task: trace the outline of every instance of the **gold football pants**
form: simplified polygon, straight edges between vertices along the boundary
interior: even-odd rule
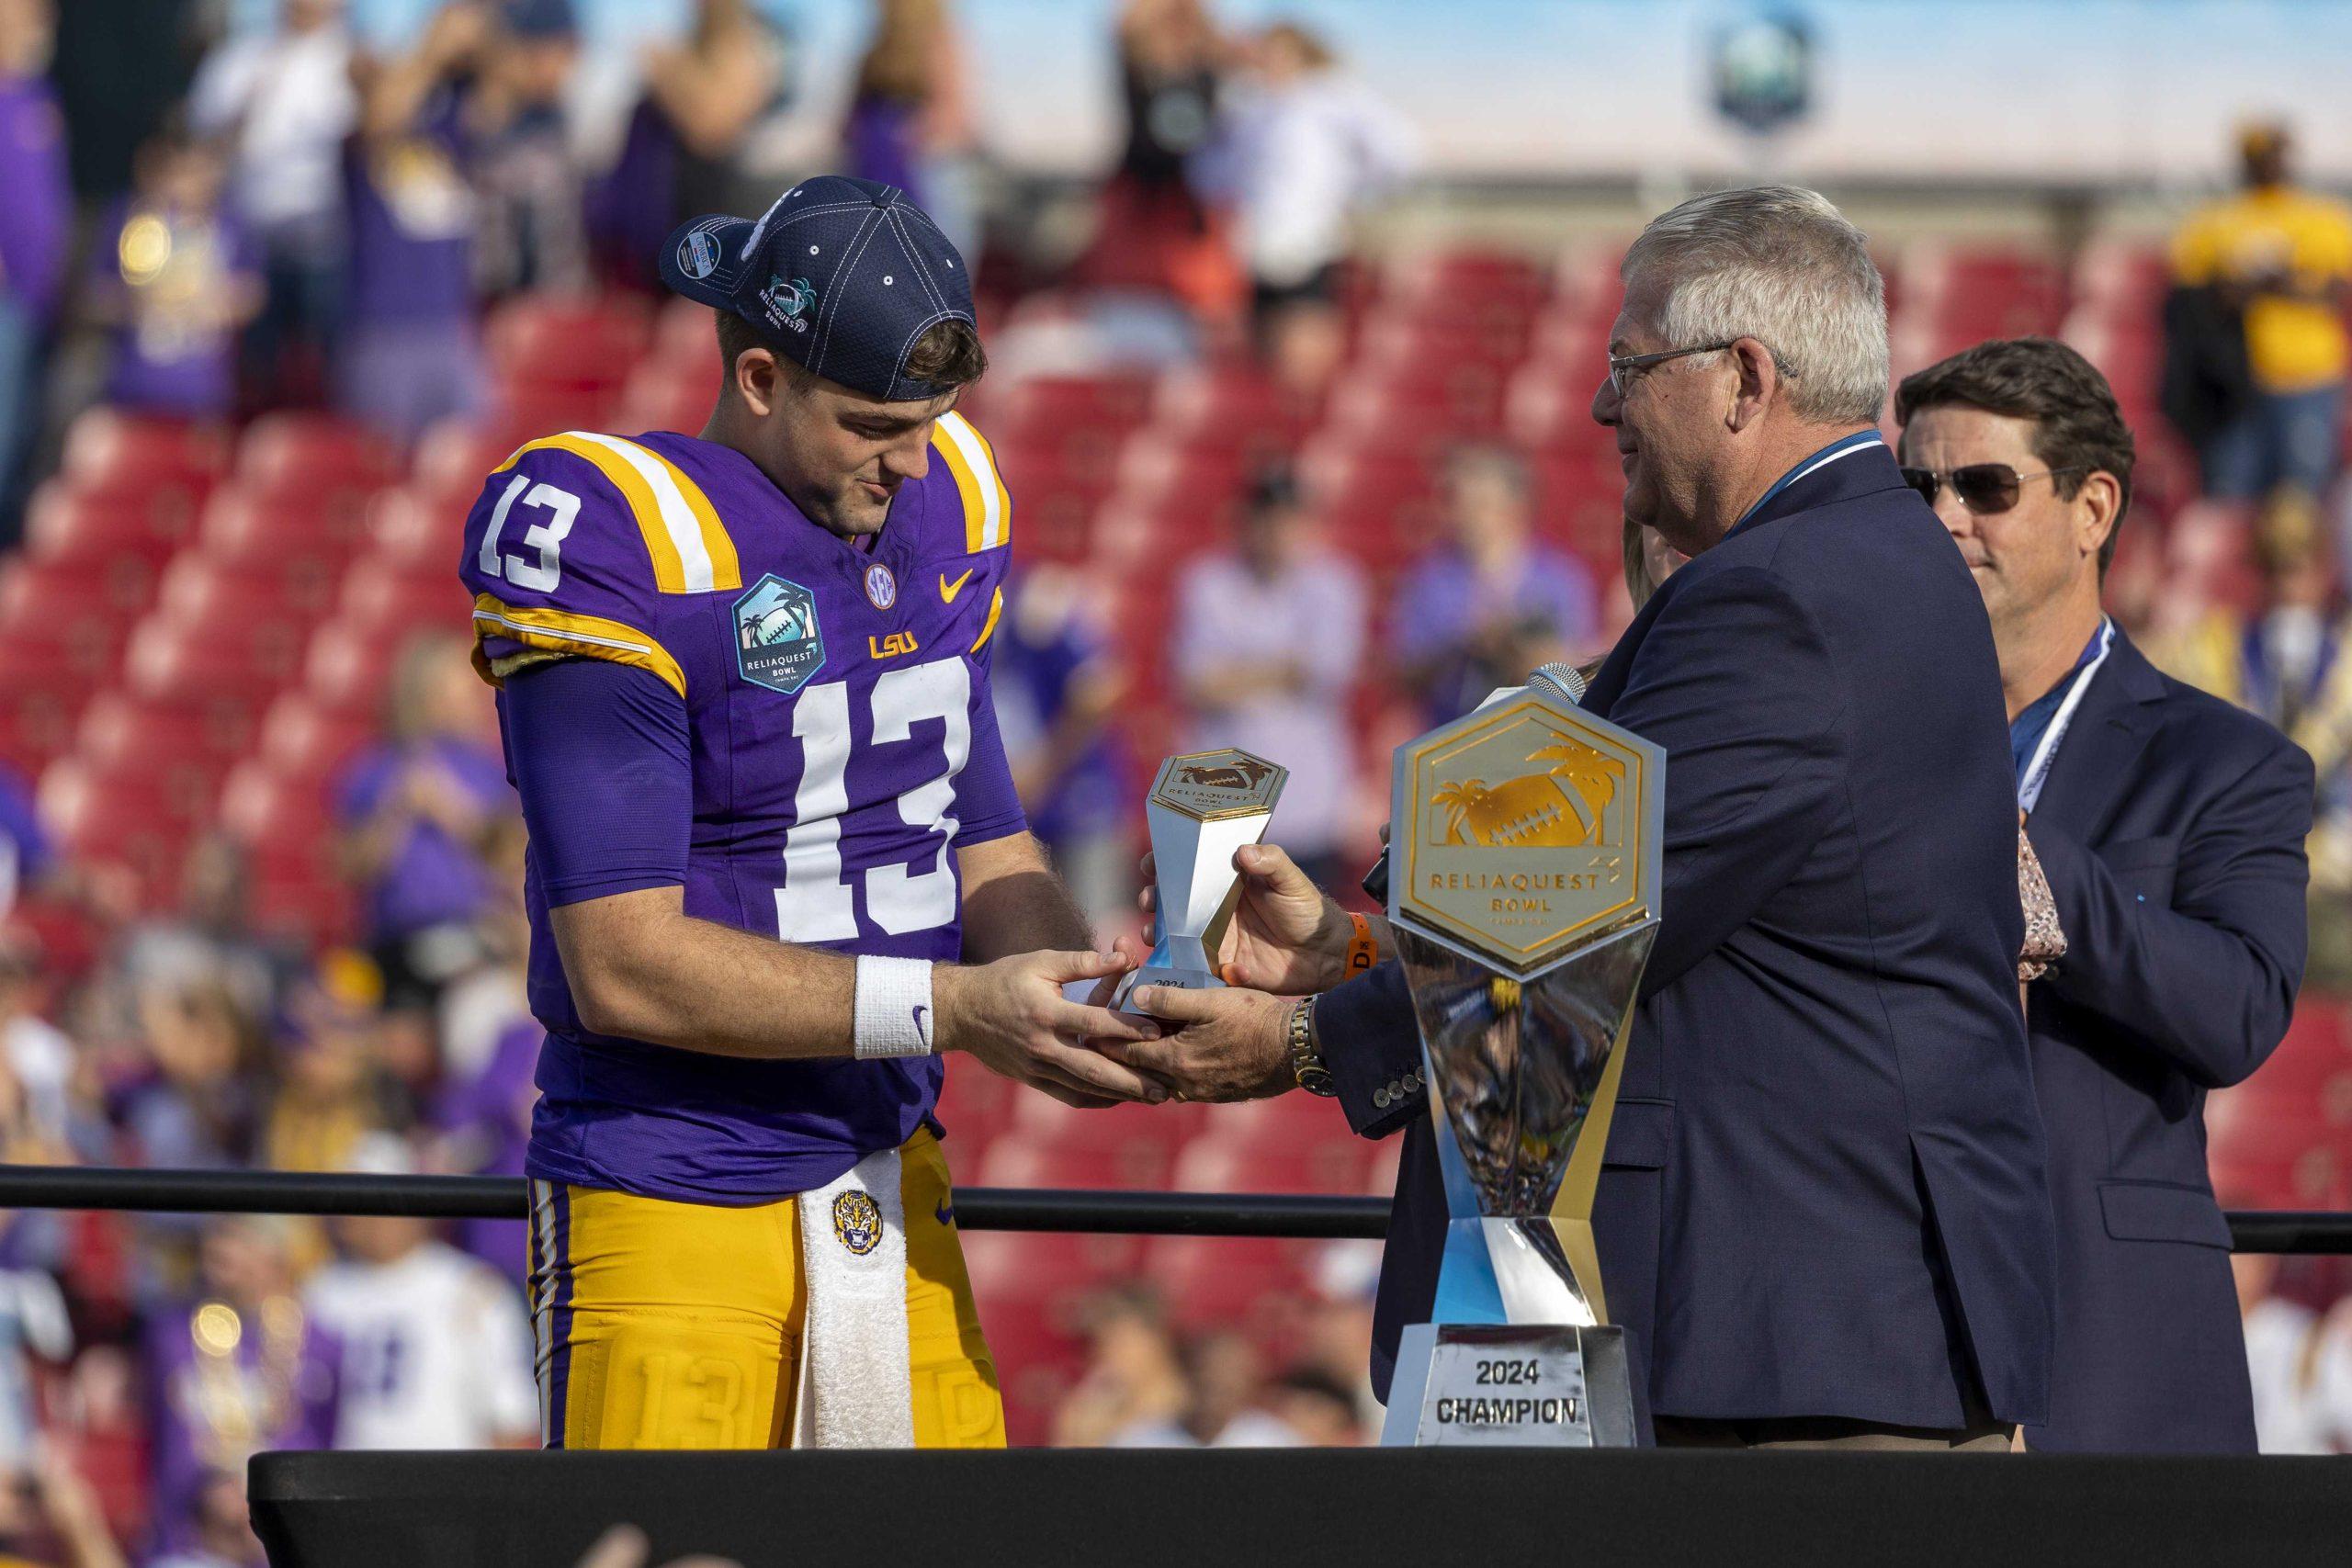
[[[531,1292],[545,1442],[554,1449],[759,1449],[788,1446],[808,1296],[797,1199],[736,1207],[675,1201],[532,1180]],[[907,1303],[914,1439],[922,1448],[1002,1448],[1006,1439],[997,1377],[981,1330],[954,1223],[948,1169],[936,1139],[924,1129],[900,1148],[901,1191],[907,1228]]]

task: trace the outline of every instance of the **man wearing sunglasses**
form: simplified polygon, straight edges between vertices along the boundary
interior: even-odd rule
[[[2020,807],[2066,937],[2067,952],[2026,990],[2032,1064],[2047,1135],[2060,1268],[2050,1418],[2027,1428],[2028,1446],[2051,1450],[2252,1450],[2256,1438],[2226,1227],[2208,1180],[2201,1111],[2206,1091],[2245,1079],[2284,1033],[2305,958],[2305,863],[2314,780],[2309,757],[2262,720],[2159,673],[2101,609],[2101,585],[2130,498],[2134,444],[2104,377],[2064,344],[2034,338],[1984,343],[1905,378],[1897,392],[1904,479],[1936,509],[1984,594],[1998,653]]]
[[[1662,915],[1623,1066],[1594,1221],[1611,1320],[1626,1326],[1636,1389],[1661,1444],[2007,1450],[2014,1425],[2045,1417],[2052,1262],[2043,1152],[2014,977],[2024,934],[2017,876],[2017,823],[1995,650],[1979,596],[1932,513],[1905,488],[1876,428],[1889,377],[1883,284],[1860,233],[1815,192],[1767,186],[1696,197],[1653,222],[1624,258],[1624,298],[1591,411],[1622,454],[1625,514],[1691,558],[1658,587],[1595,675],[1585,705],[1666,749]],[[1246,887],[1225,952],[1232,990],[1137,992],[1136,1006],[1184,1025],[1176,1037],[1104,1049],[1204,1099],[1252,1098],[1296,1085],[1332,1091],[1360,1134],[1406,1136],[1374,1326],[1374,1383],[1385,1385],[1400,1325],[1430,1318],[1445,1214],[1412,1007],[1394,963],[1345,983],[1353,924],[1273,849],[1238,855]],[[1304,1021],[1308,1062],[1285,1049],[1289,1025]],[[1329,987],[1303,1015],[1285,999]]]

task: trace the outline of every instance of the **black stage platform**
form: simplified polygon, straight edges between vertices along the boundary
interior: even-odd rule
[[[1234,1568],[1257,1563],[1563,1564],[1821,1568],[1837,1563],[2007,1568],[2030,1564],[2260,1564],[2264,1568],[2352,1562],[2352,1459],[2105,1459],[1704,1453],[1261,1450],[904,1453],[306,1453],[261,1455],[249,1472],[254,1523],[277,1568],[568,1568],[610,1524],[629,1520],[650,1533],[654,1565],[688,1552],[718,1552],[751,1567],[1018,1563],[1024,1568]]]

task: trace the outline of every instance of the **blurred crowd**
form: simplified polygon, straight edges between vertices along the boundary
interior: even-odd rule
[[[606,59],[570,0],[447,0],[359,26],[336,0],[156,8],[169,37],[94,41],[75,7],[0,1],[0,547],[74,414],[94,404],[197,422],[322,407],[405,443],[441,421],[487,416],[483,311],[516,294],[651,290],[655,248],[682,215],[759,211],[797,166],[771,135],[810,94],[789,6],[696,0],[682,27]],[[521,831],[488,702],[459,637],[424,633],[390,659],[382,728],[333,787],[338,859],[360,908],[348,944],[322,949],[260,931],[237,844],[200,839],[170,911],[143,908],[105,867],[55,852],[28,781],[1,774],[0,949],[0,1152],[9,1162],[518,1175],[538,1037],[524,999]],[[262,1447],[524,1445],[538,1438],[520,1224],[22,1213],[0,1215],[0,1557],[74,1563],[257,1564],[243,1513],[243,1460]],[[1255,458],[1216,541],[1172,570],[1163,663],[1173,733],[1136,732],[1134,640],[1081,561],[1026,566],[996,643],[999,716],[1030,818],[1101,923],[1131,922],[1146,747],[1245,746],[1292,769],[1273,832],[1327,886],[1353,886],[1379,818],[1384,740],[1455,716],[1543,662],[1592,658],[1631,613],[1623,578],[1656,580],[1674,562],[1634,535],[1600,555],[1555,540],[1528,453],[1500,439],[1451,447],[1400,569],[1376,576],[1335,540],[1295,466]],[[1020,309],[1023,260],[1001,243],[968,51],[948,0],[878,0],[819,161],[906,186],[978,260],[1001,375],[1248,358],[1275,413],[1321,408],[1348,354],[1357,219],[1414,170],[1414,135],[1306,27],[1228,28],[1200,0],[1127,0],[1110,44],[1125,132],[1094,203],[1093,239],[1059,261],[1054,310]],[[2111,594],[2159,663],[2278,722],[2320,761],[2324,820],[2314,840],[2314,987],[2352,988],[2352,627],[2339,586],[2352,523],[2338,480],[2352,218],[2294,183],[2288,138],[2268,127],[2246,141],[2245,189],[2180,231],[2165,300],[2162,405],[2201,471],[2203,497],[2127,538]],[[1377,1427],[1363,1375],[1374,1249],[1341,1244],[1322,1256],[1314,1297],[1272,1360],[1260,1336],[1193,1325],[1139,1286],[1084,1303],[1085,1367],[1052,1416],[1055,1441],[1129,1445],[1352,1443]],[[2352,1316],[2336,1268],[2239,1259],[2265,1445],[2352,1450]]]

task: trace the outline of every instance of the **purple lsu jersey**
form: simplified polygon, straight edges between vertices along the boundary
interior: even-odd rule
[[[960,955],[960,874],[954,846],[1006,835],[1023,826],[997,733],[989,684],[990,644],[1001,610],[1012,508],[984,439],[952,412],[937,421],[924,479],[903,482],[870,552],[813,524],[740,451],[671,433],[621,438],[576,431],[529,443],[492,474],[469,519],[461,574],[473,600],[477,664],[492,681],[547,655],[608,660],[649,672],[684,700],[694,816],[682,898],[685,914],[786,941],[841,952],[954,961]],[[526,1168],[540,1179],[692,1201],[753,1202],[807,1190],[833,1179],[867,1154],[902,1144],[931,1114],[944,1072],[938,1058],[753,1061],[594,1034],[580,1024],[549,926],[542,865],[527,860],[530,1005],[547,1032]]]

